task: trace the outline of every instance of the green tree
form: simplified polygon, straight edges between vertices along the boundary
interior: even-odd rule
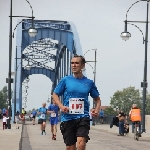
[[[115,111],[114,110],[112,107],[107,107],[106,109],[105,107],[104,114],[107,115],[117,115],[117,112]]]
[[[2,90],[0,92],[0,107],[1,109],[5,107],[6,109],[7,105],[6,103],[7,99],[7,86],[4,86]]]
[[[146,112],[145,111],[146,115],[150,115],[150,94],[147,94],[146,99],[146,108],[145,110]]]
[[[135,87],[127,87],[129,88],[125,88],[121,91],[118,91],[114,93],[113,97],[111,97],[111,100],[110,104],[113,109],[118,110],[122,110],[126,113],[128,114],[129,110],[130,110],[133,103],[137,104],[140,109],[142,107],[141,102],[141,98],[140,93],[138,89],[135,89]]]

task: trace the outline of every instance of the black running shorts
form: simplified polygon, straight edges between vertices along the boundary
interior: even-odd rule
[[[75,144],[77,141],[77,137],[84,137],[86,138],[86,142],[88,142],[89,138],[88,133],[89,135],[90,125],[90,118],[86,117],[83,118],[82,118],[66,121],[61,123],[60,125],[60,129],[63,136],[64,142],[67,145],[65,146],[70,146]]]
[[[35,116],[32,116],[33,119],[35,119]]]

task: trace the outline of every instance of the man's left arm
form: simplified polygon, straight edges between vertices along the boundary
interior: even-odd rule
[[[100,97],[96,97],[98,98],[93,98],[93,100],[94,100],[96,104],[95,110],[99,115],[100,105],[101,107],[101,102]]]

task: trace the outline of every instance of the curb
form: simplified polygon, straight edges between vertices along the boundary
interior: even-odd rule
[[[19,143],[19,150],[23,149],[22,148],[22,139],[23,135],[22,137],[23,133],[23,126],[22,124],[21,135]]]
[[[21,137],[19,144],[19,150],[32,150],[30,143],[28,134],[26,124],[22,124],[22,128]]]

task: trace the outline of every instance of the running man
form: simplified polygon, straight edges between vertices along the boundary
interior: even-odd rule
[[[34,126],[35,124],[35,119],[37,114],[36,110],[34,110],[31,112],[31,116],[33,123]]]
[[[50,104],[49,108],[48,106],[48,113],[50,113],[50,120],[51,128],[52,136],[52,140],[56,140],[57,127],[58,121],[58,116],[60,112],[58,111],[60,110],[58,106],[56,104],[54,100],[52,100],[53,104]]]
[[[103,124],[104,115],[104,111],[101,109],[99,114],[100,116],[100,123]]]
[[[19,129],[19,118],[20,120],[19,116],[20,114],[18,110],[15,114],[15,117],[16,129]]]
[[[64,142],[66,145],[66,150],[75,150],[76,148],[76,141],[77,143],[77,149],[80,150],[85,150],[86,145],[86,141],[87,143],[89,139],[88,133],[89,135],[90,125],[90,121],[88,96],[90,95],[96,102],[96,107],[94,110],[93,108],[91,113],[93,117],[97,117],[99,112],[101,103],[98,90],[97,89],[94,82],[86,77],[82,74],[82,69],[84,69],[86,63],[84,57],[76,55],[72,58],[71,62],[71,66],[73,74],[65,77],[61,79],[61,80],[56,87],[53,94],[53,98],[55,102],[59,107],[62,113],[61,118],[61,122],[60,126],[61,132],[63,136]],[[63,96],[63,103],[60,102],[59,97],[59,96]]]
[[[46,129],[46,116],[47,112],[46,103],[43,103],[41,109],[40,107],[38,111],[39,117],[40,121],[41,119],[40,125],[41,123],[41,135],[43,135],[43,132],[46,136],[45,127]]]

